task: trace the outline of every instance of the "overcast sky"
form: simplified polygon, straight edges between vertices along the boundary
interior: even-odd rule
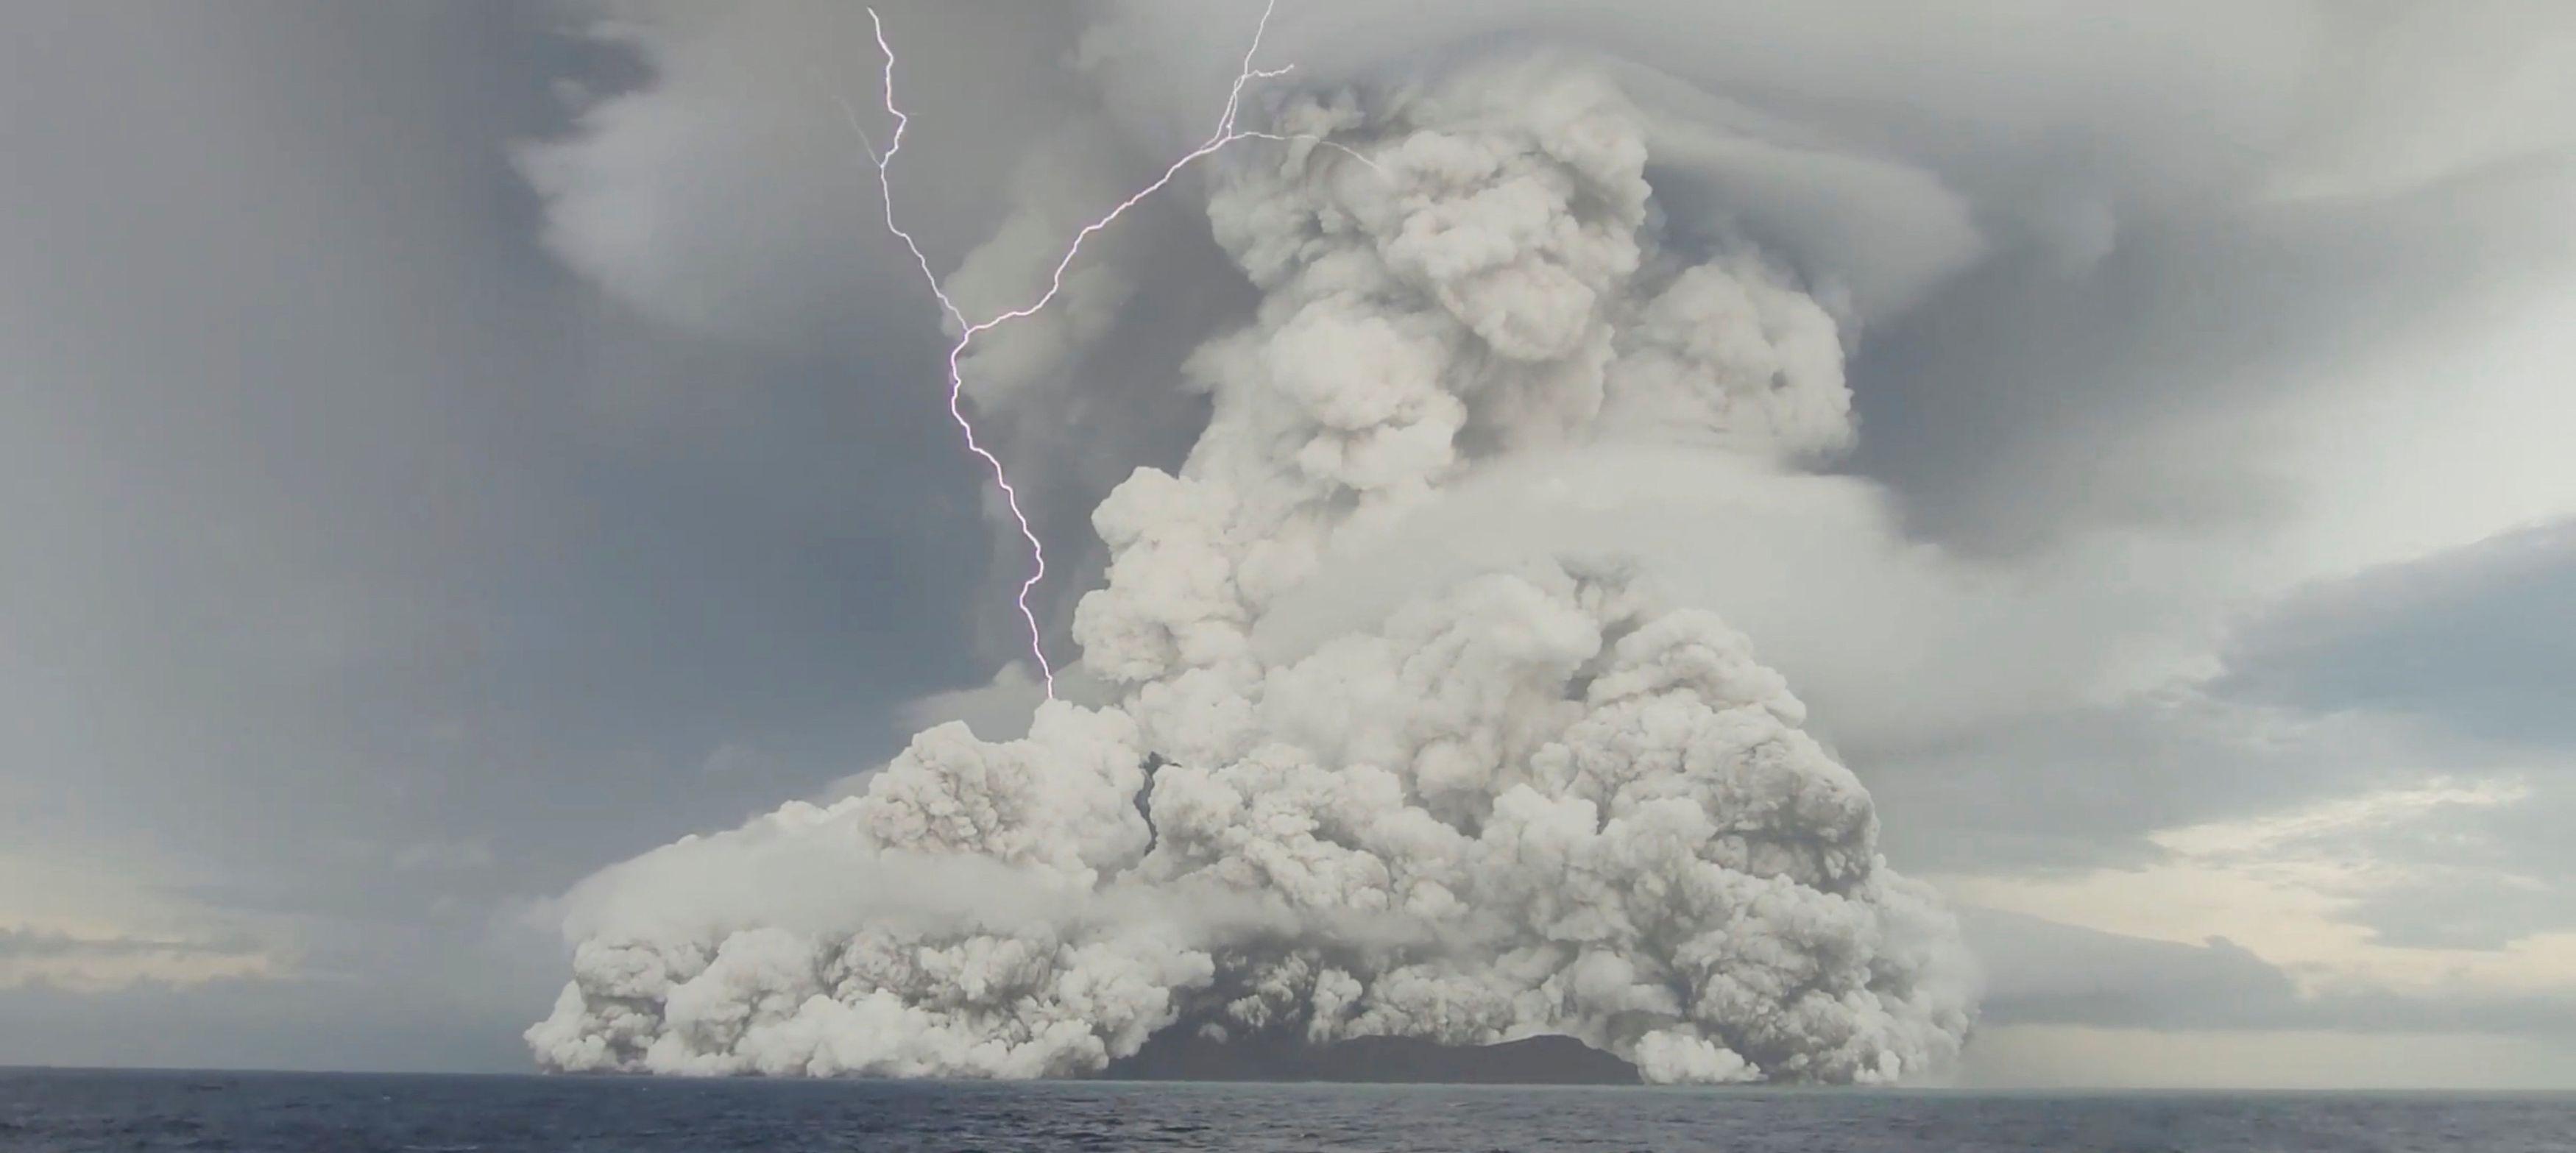
[[[879,230],[871,174],[834,100],[875,80],[863,11],[843,5],[0,2],[0,1063],[514,1070],[565,971],[548,904],[595,869],[870,771],[925,718],[1006,714],[1023,698],[991,506],[941,407],[937,318]],[[1943,887],[1987,962],[1989,993],[1971,1084],[2576,1085],[2576,453],[2576,11],[2538,4],[2177,4],[2086,20],[1974,3],[1900,27],[1860,2],[1787,9],[1635,2],[1576,19],[1544,5],[1284,3],[1276,51],[1316,76],[1377,76],[1475,36],[1559,36],[1672,77],[1658,102],[1793,136],[1857,167],[1792,197],[1683,132],[1656,187],[1677,219],[1727,218],[1848,296],[1858,446],[1830,468],[1867,484],[1869,544],[1753,525],[1769,567],[1712,562],[1690,532],[1663,559],[1778,662],[1879,803],[1890,861]],[[1177,18],[1196,4],[887,6],[916,74],[917,163],[899,184],[943,270],[1056,198],[1129,185],[1221,91],[1241,29]],[[1174,383],[1178,356],[1251,299],[1184,187],[1101,250],[1125,291],[1117,339],[1059,374],[1029,336],[1026,379],[991,383],[1006,452],[1038,482],[1037,521],[1072,573],[1040,599],[1055,638],[1094,561],[1082,515],[1135,465],[1173,460],[1203,410]],[[1872,558],[1936,554],[1974,579],[1922,583]]]

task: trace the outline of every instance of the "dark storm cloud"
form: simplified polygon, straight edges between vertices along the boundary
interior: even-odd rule
[[[2229,660],[2228,690],[2319,709],[2377,709],[2414,715],[2470,737],[2543,746],[2576,756],[2576,633],[2576,522],[2557,522],[2502,535],[2479,544],[2314,587],[2241,632]]]
[[[2115,248],[2076,274],[2043,249],[1996,261],[1972,273],[1865,342],[1851,373],[1864,432],[1853,466],[1890,484],[1919,532],[1975,550],[2029,549],[2071,530],[2105,523],[2189,536],[2237,530],[2249,539],[2302,511],[2304,478],[2280,469],[2286,432],[2261,414],[2267,403],[2333,407],[2347,379],[2314,371],[2319,365],[2365,366],[2397,341],[2447,319],[2476,315],[2566,265],[2566,247],[2553,222],[2576,189],[2576,159],[2560,156],[2501,164],[2399,196],[2290,205],[2205,205],[2122,222]]]

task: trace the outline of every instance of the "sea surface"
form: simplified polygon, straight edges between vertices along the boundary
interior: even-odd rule
[[[594,1151],[628,1153],[728,1150],[1030,1153],[1176,1150],[1482,1153],[1501,1150],[1702,1151],[1981,1151],[2243,1153],[2457,1150],[2503,1153],[2576,1150],[2576,1095],[2318,1094],[2047,1094],[1092,1082],[1016,1084],[631,1080],[578,1078],[0,1070],[0,1151],[21,1152],[198,1150],[294,1153]]]

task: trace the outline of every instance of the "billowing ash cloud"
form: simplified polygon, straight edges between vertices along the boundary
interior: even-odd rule
[[[1072,622],[1094,702],[1043,705],[1024,740],[985,742],[957,723],[929,729],[856,796],[826,807],[797,803],[731,832],[681,841],[595,876],[570,897],[574,979],[528,1040],[549,1069],[1023,1077],[1095,1072],[1164,1029],[1264,1040],[1404,1036],[1460,1045],[1564,1033],[1631,1060],[1648,1080],[1884,1082],[1937,1070],[1960,1049],[1976,996],[1954,923],[1930,892],[1886,869],[1868,792],[1804,726],[1806,707],[1719,614],[1662,601],[1638,568],[1616,555],[1532,555],[1422,587],[1367,624],[1287,648],[1253,641],[1266,612],[1353,545],[1394,538],[1449,486],[1512,454],[1644,441],[1688,444],[1765,469],[1833,453],[1853,438],[1838,315],[1744,240],[1674,244],[1646,175],[1651,137],[1615,72],[1544,53],[1486,60],[1403,86],[1306,93],[1275,110],[1276,130],[1346,146],[1272,145],[1232,155],[1208,196],[1213,233],[1263,295],[1250,325],[1204,344],[1187,364],[1213,415],[1177,474],[1141,469],[1096,509],[1108,574]]]

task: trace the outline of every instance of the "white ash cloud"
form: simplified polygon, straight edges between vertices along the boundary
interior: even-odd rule
[[[1276,131],[1335,141],[1243,151],[1214,180],[1206,209],[1216,237],[1262,294],[1250,324],[1204,343],[1185,370],[1212,407],[1207,427],[1178,471],[1138,470],[1093,515],[1109,564],[1072,621],[1092,702],[1042,705],[1023,740],[982,741],[961,723],[929,728],[858,794],[825,807],[796,803],[732,832],[685,840],[597,875],[567,899],[575,978],[528,1041],[547,1068],[685,1073],[1023,1077],[1093,1073],[1163,1030],[1319,1042],[1389,1034],[1463,1045],[1563,1033],[1631,1060],[1650,1081],[1890,1081],[1939,1071],[1954,1058],[1974,1017],[1975,986],[1954,923],[1931,892],[1886,868],[1869,793],[1806,726],[1807,708],[1719,613],[1673,604],[1616,547],[1510,556],[1424,584],[1291,653],[1253,643],[1272,607],[1318,578],[1340,544],[1386,533],[1481,468],[1531,453],[1677,443],[1775,468],[1832,455],[1854,438],[1838,313],[1745,237],[1676,244],[1648,179],[1650,132],[1613,68],[1545,53],[1502,55],[1397,86],[1303,91],[1272,109]]]

